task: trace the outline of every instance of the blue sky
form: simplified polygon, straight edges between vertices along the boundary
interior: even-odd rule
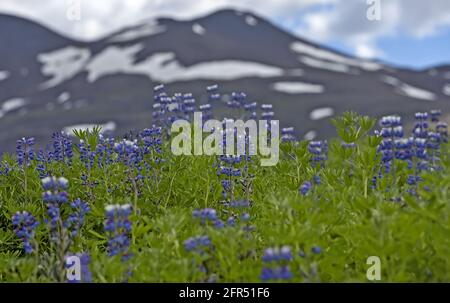
[[[189,19],[210,13],[221,8],[232,8],[253,12],[272,21],[302,37],[360,57],[380,59],[397,65],[421,68],[445,63],[450,64],[450,0],[267,0],[94,0],[41,0],[38,5],[36,0],[0,0],[0,12],[14,14],[35,20],[69,36],[83,40],[93,40],[127,25],[132,25],[141,19],[163,16],[167,16],[182,19]],[[75,6],[80,8],[80,20],[68,20],[67,11]],[[375,8],[379,11],[380,20],[370,21],[367,17],[367,10]]]

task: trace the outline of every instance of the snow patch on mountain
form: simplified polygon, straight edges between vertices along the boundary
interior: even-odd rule
[[[313,130],[311,130],[307,132],[304,136],[304,140],[311,141],[309,140],[314,140],[317,136],[317,131]]]
[[[436,99],[436,95],[432,92],[426,90],[403,82],[397,78],[386,75],[381,76],[381,80],[385,83],[395,87],[397,93],[413,98],[422,100],[433,101]]]
[[[52,78],[40,85],[42,89],[53,87],[73,77],[81,71],[82,71],[85,65],[91,56],[90,50],[71,46],[70,46],[47,53],[38,54],[37,60],[42,63],[41,74]]]
[[[403,93],[407,96],[412,98],[430,101],[434,101],[436,99],[436,95],[433,93],[429,91],[425,90],[421,88],[415,87],[405,83],[403,83],[400,88]]]
[[[296,41],[290,45],[292,51],[298,53],[307,55],[319,59],[326,60],[348,65],[358,67],[364,70],[371,71],[376,71],[382,69],[382,67],[379,63],[363,60],[350,58],[324,49],[318,48],[302,42]]]
[[[200,35],[204,35],[206,31],[205,28],[198,23],[196,23],[192,25],[192,30],[195,34]]]
[[[443,93],[446,95],[450,96],[450,84],[445,84],[447,85],[444,85],[443,89]]]
[[[256,26],[258,23],[257,19],[254,17],[250,15],[248,15],[245,17],[245,21],[248,25],[252,26]]]
[[[111,121],[104,124],[81,124],[64,127],[62,131],[67,134],[70,135],[74,136],[73,130],[82,131],[86,130],[91,131],[97,126],[101,127],[100,133],[101,132],[102,133],[115,131],[117,127],[117,126],[116,122]]]
[[[63,92],[58,96],[57,101],[57,102],[61,104],[64,103],[69,100],[71,95],[70,94],[69,92]]]
[[[398,79],[394,77],[386,75],[383,75],[381,78],[381,80],[385,83],[393,86],[397,86],[401,84],[401,81]]]
[[[214,61],[198,63],[190,66],[183,66],[177,61],[174,53],[169,52],[159,53],[155,53],[142,62],[135,64],[134,61],[135,55],[142,49],[142,45],[138,44],[128,47],[121,48],[117,47],[109,47],[92,59],[86,67],[88,74],[88,81],[93,82],[104,76],[119,73],[139,74],[148,76],[151,79],[159,82],[168,83],[178,81],[186,81],[198,79],[225,80],[232,80],[247,77],[273,77],[282,76],[284,73],[283,69],[259,63],[235,60]]]
[[[128,73],[132,72],[132,68],[134,65],[134,56],[142,49],[142,45],[137,44],[129,47],[121,47],[111,46],[104,49],[101,53],[97,55],[87,64],[86,69],[88,72],[88,82],[94,82],[99,78],[103,76],[118,73]]]
[[[309,116],[311,120],[320,120],[325,118],[330,117],[334,115],[334,111],[333,108],[329,107],[324,107],[322,108],[318,108],[311,111]]]
[[[0,81],[6,80],[10,75],[11,74],[7,71],[0,70]]]
[[[307,56],[302,56],[300,59],[301,62],[306,65],[310,67],[321,69],[329,70],[331,71],[343,73],[349,73],[351,68],[347,65],[340,63],[334,63],[312,58]]]
[[[291,94],[296,94],[317,93],[323,93],[324,91],[324,85],[306,83],[302,82],[278,82],[273,85],[273,89],[280,92]]]
[[[114,36],[109,39],[110,42],[124,42],[131,41],[151,36],[162,33],[166,31],[166,26],[158,25],[157,21],[153,20],[149,22],[136,28],[130,29],[118,34]]]
[[[9,112],[19,109],[26,105],[26,100],[21,98],[12,98],[14,99],[10,99],[2,103],[0,107],[0,118],[4,117],[3,116]]]

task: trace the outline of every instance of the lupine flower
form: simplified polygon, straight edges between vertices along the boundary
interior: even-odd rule
[[[228,206],[232,208],[246,208],[250,207],[250,202],[246,200],[239,200],[237,201],[232,201],[226,204]]]
[[[413,132],[415,138],[427,138],[427,134],[428,124],[427,120],[428,118],[428,113],[424,112],[424,113],[419,112],[415,114],[415,118],[416,122]]]
[[[274,269],[264,267],[262,270],[261,276],[260,277],[262,281],[279,280],[289,280],[293,278],[293,274],[290,270],[289,266],[285,265],[287,266],[281,266]]]
[[[82,139],[78,145],[80,155],[80,159],[85,165],[86,170],[90,170],[94,165],[95,159],[95,155],[96,157],[95,151],[92,151],[90,145],[85,142]]]
[[[380,121],[380,125],[383,127],[393,127],[400,126],[401,124],[401,117],[396,115],[392,115],[390,116],[386,116],[382,117]]]
[[[293,258],[292,256],[292,252],[290,247],[288,246],[282,246],[280,250],[280,257],[282,260],[286,260],[289,261]]]
[[[91,258],[89,254],[87,253],[80,253],[82,254],[78,254],[78,255],[80,259],[81,266],[81,270],[82,282],[88,283],[92,282],[92,276],[91,272],[89,268],[89,265],[91,261]]]
[[[227,102],[227,106],[230,108],[234,109],[238,109],[244,107],[245,102],[246,98],[246,94],[242,92],[233,92],[231,95],[231,100]]]
[[[242,213],[241,220],[246,221],[250,220],[250,214],[248,213],[244,213],[243,215]]]
[[[166,120],[166,109],[169,102],[170,101],[166,94],[164,85],[161,84],[154,87],[154,96],[153,113],[152,113],[155,124],[162,127],[167,127]]]
[[[33,252],[32,240],[34,239],[35,231],[36,228],[39,224],[33,216],[29,212],[23,211],[22,212],[18,212],[14,214],[12,218],[12,222],[16,236],[22,241],[25,253],[29,254]]]
[[[213,224],[215,228],[220,229],[224,227],[225,225],[223,221],[219,219],[218,219],[214,221],[213,220]]]
[[[204,253],[206,249],[210,248],[212,245],[211,241],[208,236],[204,235],[206,236],[200,236],[188,238],[184,243],[185,250],[189,252],[191,252]]]
[[[65,162],[67,159],[67,163],[70,163],[72,158],[73,158],[73,145],[72,140],[68,135],[63,132],[57,132],[52,135],[54,152],[53,150],[54,157],[56,161]]]
[[[448,141],[448,128],[447,123],[443,122],[438,122],[436,126],[436,132],[439,133],[442,141],[443,142],[447,143]]]
[[[294,129],[293,127],[289,127],[287,128],[282,128],[281,131],[281,141],[284,142],[292,142],[296,141],[296,139],[294,135]]]
[[[100,134],[98,138],[98,143],[96,147],[95,154],[97,157],[97,162],[99,167],[104,167],[113,163],[114,163],[113,155],[115,142],[113,138],[108,138],[102,137],[104,136]]]
[[[67,282],[72,283],[91,283],[92,281],[92,274],[89,268],[90,262],[91,262],[91,258],[89,254],[87,253],[78,253],[75,255],[79,258],[80,262],[80,276],[81,280],[70,280]],[[66,267],[69,268],[73,266],[75,264],[67,264],[66,262]]]
[[[257,119],[257,112],[256,114],[257,106],[257,102],[254,102],[250,103],[244,104],[244,109],[246,112],[246,119],[250,120],[251,119]]]
[[[220,99],[219,87],[216,83],[215,85],[207,86],[206,91],[207,89],[208,97],[208,102],[211,103],[221,100]]]
[[[319,166],[320,168],[324,167],[327,157],[328,149],[328,145],[327,141],[310,141],[308,145],[308,150],[311,154],[312,155],[311,160],[311,165],[314,167]]]
[[[233,192],[235,180],[234,179],[242,176],[242,172],[240,168],[236,167],[244,160],[244,156],[240,156],[221,155],[219,158],[219,162],[217,170],[217,176],[223,176],[226,178],[221,180],[221,184],[223,189],[222,192],[222,196],[225,198],[234,198],[234,192]]]
[[[202,113],[203,120],[208,120],[212,118],[212,108],[211,104],[202,104],[204,105],[200,105],[199,108]]]
[[[431,117],[431,121],[434,122],[438,122],[440,117],[442,113],[441,110],[431,110],[430,113]]]
[[[119,255],[123,261],[128,260],[131,256],[129,251],[130,243],[130,237],[132,226],[129,217],[131,214],[131,205],[128,204],[122,205],[115,204],[117,205],[110,205],[106,206],[105,211],[106,217],[105,226],[105,230],[108,234],[109,238],[108,243],[108,252],[109,256],[114,256]]]
[[[16,151],[17,161],[20,166],[28,166],[30,165],[30,161],[34,159],[34,152],[33,147],[35,142],[35,138],[23,138],[19,140],[17,140]]]
[[[280,249],[276,248],[267,248],[264,252],[262,259],[264,266],[261,273],[260,277],[262,281],[277,280],[289,280],[293,278],[293,276],[289,268],[288,263],[293,260],[293,257],[291,249],[289,246],[284,246]]]
[[[139,163],[141,160],[140,150],[136,140],[132,141],[124,139],[123,140],[119,142],[114,145],[114,151],[118,154],[119,158],[123,163],[129,167],[137,167]]]
[[[230,226],[235,226],[236,222],[236,218],[234,216],[230,216],[227,220],[227,225]]]
[[[54,159],[54,155],[53,152],[48,151],[44,151],[40,149],[36,157],[37,162],[37,166],[36,168],[39,174],[39,177],[42,179],[46,177],[48,177],[48,166],[52,161]]]
[[[161,127],[158,127],[154,126],[151,128],[147,128],[140,132],[139,136],[143,143],[142,152],[144,154],[148,154],[154,151],[157,153],[161,153],[162,137],[161,139],[162,131]]]
[[[72,209],[72,212],[64,223],[65,223],[65,227],[70,231],[71,236],[76,236],[84,223],[85,217],[86,215],[90,210],[89,204],[85,202],[78,199],[74,201],[70,204],[70,205]]]
[[[304,196],[309,192],[312,187],[312,183],[308,181],[306,181],[300,186],[300,190],[299,188],[300,193]]]
[[[66,203],[68,198],[67,192],[65,191],[68,187],[68,180],[62,177],[58,178],[54,177],[47,177],[41,180],[43,188],[45,191],[43,194],[43,198],[44,202],[49,203],[55,203],[59,204]]]
[[[389,173],[391,169],[392,163],[396,156],[400,156],[404,154],[396,152],[396,141],[404,136],[401,118],[402,117],[395,115],[388,116],[382,117],[380,121],[380,125],[382,128],[379,134],[383,139],[378,148],[378,152],[382,154],[381,160],[384,166],[386,173]],[[397,141],[398,144],[402,144],[402,141]]]
[[[62,177],[58,178],[54,177],[47,177],[41,180],[44,191],[43,196],[43,200],[46,204],[47,208],[47,214],[49,218],[47,222],[50,227],[50,234],[51,240],[57,242],[62,240],[59,238],[60,234],[58,230],[59,225],[62,221],[61,214],[61,206],[68,201],[68,195],[66,191],[68,187],[68,180]]]
[[[311,250],[314,254],[318,254],[322,253],[322,248],[318,246],[314,246],[314,248],[313,246]]]
[[[212,208],[204,208],[206,209],[194,210],[192,214],[194,216],[193,217],[200,220],[202,225],[206,224],[207,221],[214,222],[219,219],[218,218],[216,210]]]
[[[7,162],[3,162],[2,164],[0,161],[0,176],[3,175],[8,175],[11,169],[10,168]]]
[[[196,102],[191,93],[189,93],[183,95],[182,111],[186,120],[190,120],[191,116],[195,111],[196,107],[195,106]]]

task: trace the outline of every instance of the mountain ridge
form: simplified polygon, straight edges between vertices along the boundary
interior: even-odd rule
[[[170,18],[157,18],[125,28],[92,42],[82,42],[63,37],[33,21],[27,21],[17,17],[9,18],[8,31],[1,29],[5,19],[0,14],[0,40],[13,34],[15,42],[0,50],[0,91],[0,128],[11,130],[0,135],[0,149],[9,150],[14,146],[14,139],[25,136],[34,136],[44,145],[51,132],[62,130],[72,125],[115,123],[116,135],[148,126],[151,122],[152,86],[165,82],[170,92],[193,92],[199,104],[206,102],[205,86],[219,83],[225,99],[233,91],[246,91],[250,101],[274,104],[276,115],[283,126],[295,126],[297,137],[327,137],[335,135],[333,127],[326,121],[348,109],[375,116],[394,113],[411,114],[415,111],[439,107],[446,111],[450,103],[449,79],[445,77],[446,68],[420,71],[398,68],[382,61],[369,61],[345,54],[298,37],[253,13],[230,10],[222,10],[212,14],[191,20],[178,21]]]

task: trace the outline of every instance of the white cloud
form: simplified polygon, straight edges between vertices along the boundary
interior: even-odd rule
[[[216,10],[230,7],[256,13],[289,27],[305,37],[319,42],[342,41],[358,55],[365,58],[383,56],[377,45],[377,41],[383,37],[405,34],[418,39],[439,33],[442,28],[450,26],[450,0],[425,1],[421,0],[381,0],[381,21],[368,21],[366,12],[369,7],[366,0],[221,0],[134,0],[130,1],[116,0],[81,0],[81,21],[69,21],[66,14],[68,0],[48,0],[37,5],[36,0],[0,0],[0,12],[16,14],[42,22],[54,29],[82,40],[89,40],[98,38],[127,26],[136,25],[140,20],[162,16],[187,19],[204,15]]]
[[[319,42],[324,42],[330,40],[341,41],[354,50],[355,54],[365,58],[382,57],[383,53],[377,48],[377,40],[383,37],[390,37],[398,35],[407,35],[414,38],[421,38],[438,34],[440,29],[450,25],[450,0],[440,0],[427,1],[419,0],[381,0],[381,21],[371,21],[367,19],[367,10],[369,6],[365,0],[346,0],[334,5],[332,9],[323,10],[307,13],[304,18],[304,22],[298,28],[297,32],[304,36]]]
[[[140,0],[125,1],[121,0],[81,0],[81,21],[69,21],[66,15],[67,4],[78,0],[46,0],[44,4],[37,4],[35,0],[0,0],[0,12],[20,15],[43,23],[58,31],[79,39],[88,40],[100,37],[127,26],[131,26],[144,19],[155,17],[166,16],[181,19],[188,19],[207,14],[219,9],[230,8],[252,11],[269,18],[285,17],[308,7],[336,2],[339,0],[267,0],[263,1],[257,0]]]

